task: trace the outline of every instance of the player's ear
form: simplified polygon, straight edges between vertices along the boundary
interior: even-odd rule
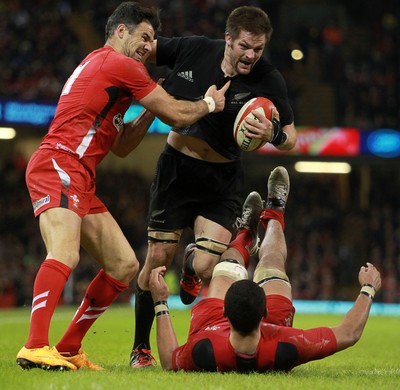
[[[122,39],[124,36],[125,31],[129,30],[128,29],[126,25],[124,24],[119,24],[116,29],[116,30],[118,37],[118,38]]]
[[[231,47],[232,45],[232,38],[229,32],[226,32],[225,35],[225,41],[227,45]]]

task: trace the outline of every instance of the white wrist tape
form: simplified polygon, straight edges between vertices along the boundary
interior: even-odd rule
[[[367,296],[372,300],[373,300],[376,292],[375,288],[372,285],[368,284],[363,284],[360,291],[360,294],[363,294]]]
[[[206,103],[207,103],[208,107],[210,113],[215,111],[216,105],[214,99],[211,97],[208,96],[203,99]]]

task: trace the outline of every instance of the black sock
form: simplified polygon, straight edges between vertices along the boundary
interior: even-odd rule
[[[150,335],[151,329],[155,314],[153,300],[150,291],[146,291],[137,286],[137,290],[135,296],[135,338],[133,348],[134,349],[139,346],[142,348],[149,349],[150,351]]]

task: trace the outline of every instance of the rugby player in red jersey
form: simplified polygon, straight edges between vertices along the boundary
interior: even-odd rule
[[[375,293],[382,286],[379,271],[370,262],[361,267],[358,277],[362,289],[354,304],[337,327],[318,327],[304,330],[292,327],[295,310],[292,303],[291,285],[285,270],[287,252],[284,231],[284,213],[289,190],[289,175],[284,167],[276,167],[269,176],[266,207],[262,210],[262,199],[255,191],[248,196],[244,206],[248,211],[237,236],[214,269],[207,296],[193,307],[188,338],[184,345],[179,347],[168,312],[168,288],[163,278],[165,266],[153,269],[150,279],[150,287],[155,307],[157,330],[157,341],[161,364],[164,369],[193,371],[244,372],[289,371],[294,367],[310,361],[323,358],[354,345],[361,337]],[[259,252],[259,262],[254,272],[253,280],[248,280],[246,267],[250,253],[245,245],[249,236],[256,240],[259,220],[266,230]]]
[[[172,126],[182,126],[189,125],[210,112],[218,112],[224,108],[226,84],[219,90],[214,86],[203,91],[204,97],[195,102],[175,99],[150,78],[144,63],[152,49],[151,45],[160,24],[158,9],[147,8],[133,2],[125,2],[118,6],[108,20],[105,31],[106,39],[105,45],[89,54],[76,69],[64,85],[53,120],[37,151],[31,156],[26,173],[26,181],[47,253],[34,282],[32,307],[28,340],[17,355],[17,363],[23,368],[40,368],[48,370],[75,370],[81,368],[96,370],[103,369],[89,360],[82,349],[82,340],[93,323],[127,287],[138,271],[139,264],[135,254],[114,218],[96,195],[96,167],[110,150],[121,156],[127,155],[141,140],[155,116]],[[64,335],[54,347],[49,347],[49,330],[51,319],[66,282],[79,261],[80,245],[103,267],[87,288],[82,302]],[[130,123],[124,124],[124,115],[134,99],[148,110]]]

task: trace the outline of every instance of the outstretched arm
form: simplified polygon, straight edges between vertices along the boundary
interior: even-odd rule
[[[174,127],[183,127],[194,123],[204,116],[212,112],[216,113],[222,111],[225,105],[225,93],[231,84],[229,80],[219,91],[214,84],[206,91],[204,99],[196,101],[180,100],[176,99],[170,95],[160,86],[158,86],[140,100],[140,104],[158,117],[167,124]]]
[[[338,351],[345,349],[355,344],[360,338],[368,318],[373,297],[376,291],[378,291],[381,285],[381,279],[380,274],[376,268],[371,263],[367,263],[367,265],[361,267],[359,274],[359,281],[362,287],[360,294],[357,298],[353,307],[345,316],[339,326],[332,328],[336,338]]]
[[[169,290],[166,284],[163,276],[166,270],[165,266],[154,268],[151,272],[149,282],[149,286],[155,306],[156,320],[157,345],[162,368],[168,370],[172,370],[172,355],[174,350],[179,346],[173,326],[170,318],[167,304],[167,300],[169,295]]]

